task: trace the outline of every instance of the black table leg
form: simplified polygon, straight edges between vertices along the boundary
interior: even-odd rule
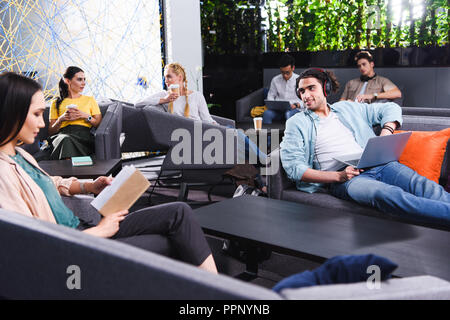
[[[246,250],[246,268],[244,272],[234,277],[236,278],[245,281],[251,281],[257,278],[258,276],[258,251],[257,247],[253,246],[249,246]]]

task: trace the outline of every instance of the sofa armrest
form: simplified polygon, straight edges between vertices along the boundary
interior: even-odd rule
[[[437,108],[415,107],[402,107],[402,114],[405,115],[429,116],[436,117],[446,117],[450,118],[450,108]]]
[[[448,117],[433,116],[413,115],[403,115],[403,125],[398,129],[402,130],[413,131],[437,131],[449,128],[450,126],[450,118]]]
[[[122,106],[120,102],[117,102],[109,106],[99,126],[95,132],[95,150],[96,158],[100,160],[116,159],[121,157],[120,144],[120,135],[122,131]]]
[[[235,125],[235,121],[231,119],[226,118],[214,115],[211,115],[212,118],[219,124],[223,126],[230,126],[234,128],[236,127]]]
[[[281,199],[283,191],[295,185],[291,180],[289,180],[282,166],[280,156],[280,150],[276,149],[269,154],[269,158],[268,160],[272,168],[278,168],[278,170],[267,176],[268,190],[269,197],[276,199]]]
[[[252,107],[258,106],[262,106],[264,103],[264,88],[261,88],[236,101],[236,122],[251,122],[252,120],[250,113]]]
[[[362,282],[343,284],[322,285],[293,289],[288,289],[282,290],[281,295],[288,299],[305,300],[323,299],[326,300],[344,299],[359,300],[436,300],[445,300],[450,298],[450,283],[442,279],[431,276],[420,276],[408,277],[399,279],[395,278],[381,282],[381,289],[373,290],[368,289],[366,282]]]

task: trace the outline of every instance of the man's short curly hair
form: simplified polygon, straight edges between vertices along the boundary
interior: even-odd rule
[[[331,92],[335,93],[339,90],[340,86],[339,82],[338,82],[337,78],[333,72],[328,70],[324,70],[319,68],[308,68],[302,72],[296,80],[296,92],[298,96],[298,88],[300,80],[304,78],[315,78],[321,83],[322,87],[323,87],[326,81],[329,81],[331,86]]]
[[[366,59],[370,62],[373,62],[373,57],[370,53],[369,51],[359,51],[355,56],[355,62],[356,62],[361,59]]]

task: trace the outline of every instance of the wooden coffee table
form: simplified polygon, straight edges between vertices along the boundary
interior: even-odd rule
[[[65,178],[70,177],[76,177],[80,179],[94,179],[100,176],[107,176],[111,175],[114,176],[120,171],[122,167],[122,163],[121,159],[99,160],[93,159],[93,165],[87,166],[72,166],[71,160],[57,160],[41,161],[38,163],[40,167],[50,175],[53,176],[60,176]]]
[[[196,209],[195,214],[205,233],[228,239],[235,239],[254,247],[264,247],[282,253],[289,254],[321,263],[330,258],[339,255],[351,255],[374,254],[387,258],[400,266],[394,271],[394,275],[401,277],[423,275],[431,275],[450,281],[450,232],[428,228],[340,211],[327,209],[291,202],[252,196],[240,196]],[[247,261],[247,279],[255,278],[258,270],[257,259]]]

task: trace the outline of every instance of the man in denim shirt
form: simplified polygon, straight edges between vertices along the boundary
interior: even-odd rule
[[[440,185],[418,174],[409,168],[397,162],[391,162],[387,164],[361,170],[350,166],[343,168],[333,157],[359,152],[363,150],[369,138],[374,137],[373,126],[379,124],[383,128],[380,135],[392,134],[394,130],[402,124],[401,108],[394,103],[378,103],[368,104],[345,101],[341,101],[329,106],[326,96],[338,89],[339,85],[333,73],[320,69],[312,68],[304,71],[297,79],[297,93],[308,110],[299,113],[288,120],[280,150],[282,165],[290,179],[296,181],[297,190],[313,193],[320,188],[327,188],[334,196],[347,200],[352,200],[360,204],[374,207],[389,214],[398,215],[407,215],[414,220],[450,225],[450,194]]]

